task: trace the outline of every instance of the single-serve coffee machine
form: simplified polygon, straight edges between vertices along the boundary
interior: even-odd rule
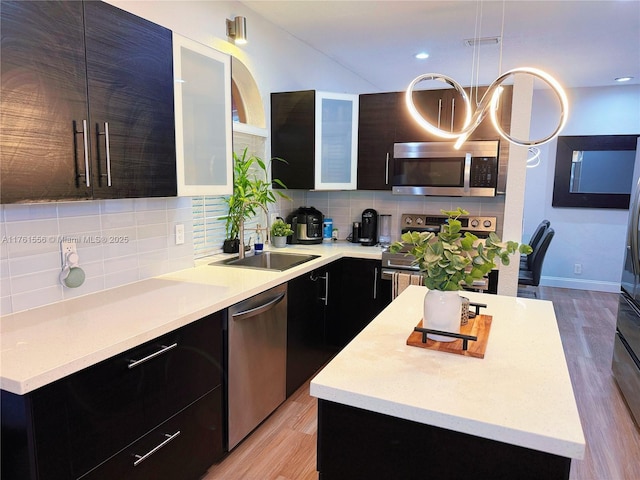
[[[378,230],[378,214],[376,210],[372,209],[365,209],[362,214],[362,218],[360,228],[359,242],[365,246],[375,246],[378,242],[377,234]]]

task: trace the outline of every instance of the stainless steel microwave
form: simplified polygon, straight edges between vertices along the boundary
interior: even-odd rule
[[[408,195],[465,196],[491,197],[497,195],[498,183],[498,166],[499,140],[488,141],[468,141],[458,150],[453,148],[453,142],[418,142],[394,144],[394,152],[392,164],[392,193]]]

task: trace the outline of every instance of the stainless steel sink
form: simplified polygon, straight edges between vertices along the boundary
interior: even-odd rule
[[[319,257],[319,255],[284,253],[267,251],[260,254],[246,257],[242,259],[235,257],[211,263],[208,265],[219,266],[229,266],[247,268],[272,270],[279,271],[283,271],[304,263]]]

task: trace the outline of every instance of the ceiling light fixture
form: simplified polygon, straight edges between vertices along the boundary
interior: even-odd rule
[[[226,30],[227,36],[233,39],[235,44],[247,44],[246,23],[246,17],[242,16],[237,16],[232,20],[226,19]]]
[[[549,74],[539,69],[531,67],[522,67],[512,69],[500,75],[490,84],[481,100],[477,102],[478,92],[477,80],[475,87],[476,108],[473,114],[469,97],[461,85],[452,78],[438,73],[431,73],[420,75],[413,80],[408,87],[405,94],[405,102],[411,116],[419,125],[433,135],[447,139],[455,140],[454,148],[459,149],[489,113],[494,127],[500,136],[511,143],[521,146],[532,147],[546,143],[556,137],[564,127],[568,118],[568,99],[561,85]],[[536,140],[522,140],[511,136],[503,130],[497,118],[498,106],[503,89],[502,84],[511,77],[519,74],[529,75],[541,80],[548,85],[558,98],[560,105],[560,118],[556,128],[549,136]],[[465,116],[462,129],[458,132],[442,130],[425,119],[417,109],[413,101],[413,91],[416,85],[425,80],[432,80],[441,81],[450,85],[457,91],[465,105]],[[491,43],[496,44],[500,43],[504,35],[505,1],[503,0],[502,23],[502,35],[495,37],[480,37],[482,13],[482,2],[478,3],[476,11],[476,34],[474,39],[465,40],[466,44],[474,47],[474,57],[472,67],[471,95],[473,96],[474,86],[473,76],[479,73],[480,57],[476,52],[479,45]],[[499,72],[502,71],[502,44],[500,48]]]
[[[423,74],[415,78],[406,90],[405,101],[410,114],[419,125],[432,134],[443,138],[456,140],[454,148],[459,149],[489,112],[496,131],[505,139],[513,144],[530,147],[543,144],[555,138],[564,127],[568,117],[568,99],[560,84],[551,76],[542,70],[530,67],[521,67],[507,71],[491,83],[478,105],[473,115],[469,98],[462,86],[450,77],[436,73]],[[496,114],[501,94],[503,90],[502,85],[505,81],[516,74],[524,74],[534,76],[547,84],[557,96],[560,102],[560,120],[555,130],[549,136],[536,140],[523,140],[512,137],[505,132],[500,125]],[[462,129],[458,132],[443,131],[426,120],[418,111],[413,102],[413,91],[415,86],[425,80],[436,80],[444,82],[454,87],[461,96],[465,106],[465,119]]]
[[[479,46],[492,45],[496,45],[500,44],[501,40],[501,36],[492,36],[494,37],[473,38],[464,40],[464,44],[470,47]]]
[[[528,147],[528,155],[526,163],[526,168],[534,168],[540,165],[541,161],[540,154],[541,152],[539,148],[535,147]]]
[[[429,58],[429,54],[425,52],[420,52],[416,54],[415,53],[415,58],[418,59],[425,59]]]
[[[618,82],[626,82],[631,80],[635,77],[629,76],[621,76],[623,77],[619,77],[615,78],[615,81]]]

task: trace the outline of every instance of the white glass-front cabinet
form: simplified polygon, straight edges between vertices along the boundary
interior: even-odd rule
[[[231,73],[229,56],[212,48],[174,33],[173,38],[175,115],[176,121],[176,143],[178,196],[223,195],[232,193],[233,185],[232,155]]]
[[[315,125],[316,125],[315,138],[316,151],[315,174],[315,190],[355,190],[357,186],[357,169],[358,95],[316,92]]]

